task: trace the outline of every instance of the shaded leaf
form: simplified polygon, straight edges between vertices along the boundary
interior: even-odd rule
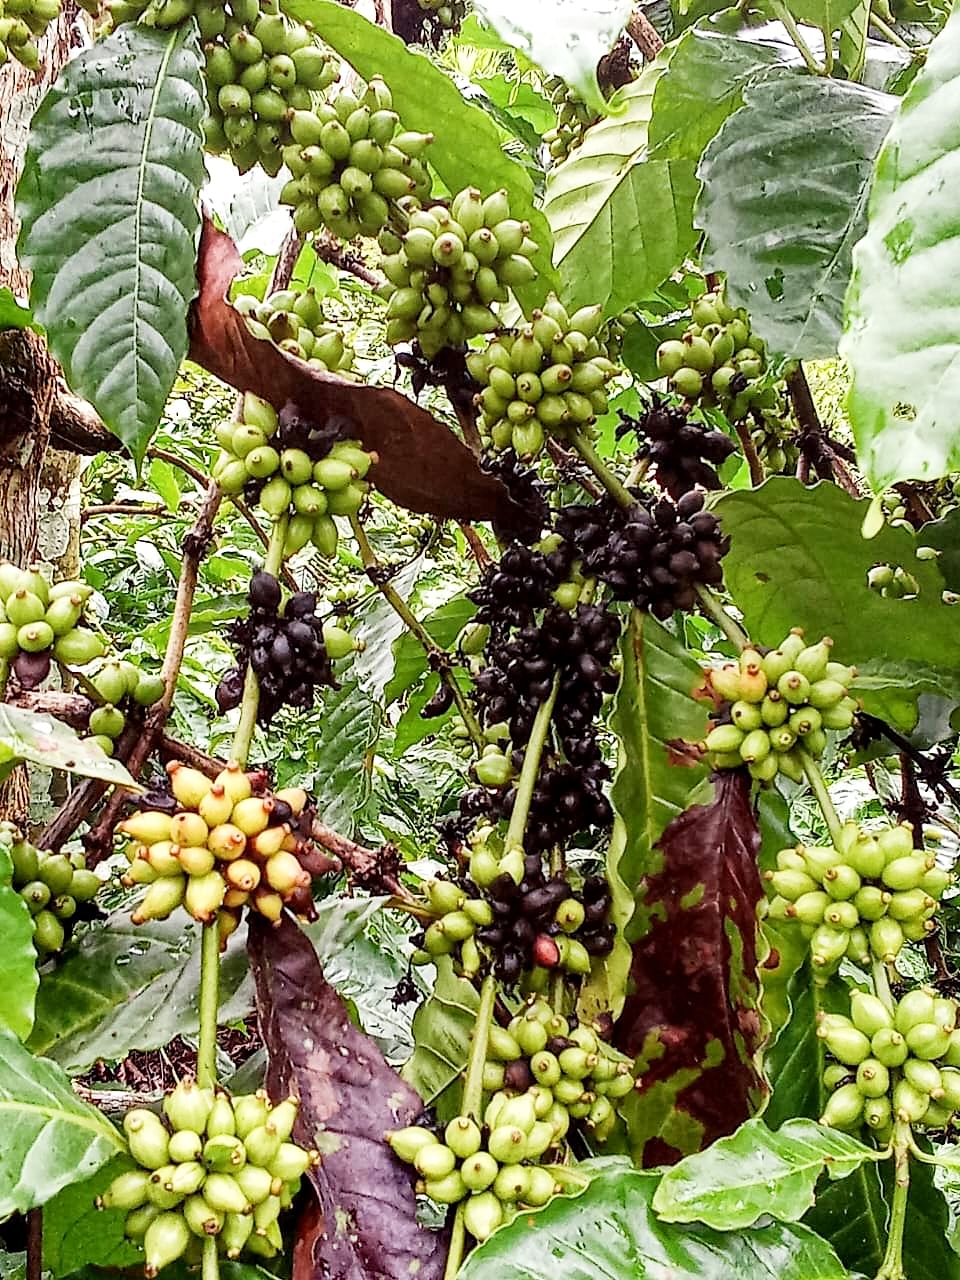
[[[960,593],[960,507],[955,507],[940,519],[926,524],[918,532],[917,541],[922,545],[932,547],[940,551],[937,563],[948,589]]]
[[[91,1177],[66,1187],[45,1204],[43,1218],[43,1267],[57,1280],[88,1266],[107,1267],[134,1267],[143,1260],[143,1251],[126,1238],[124,1231],[126,1211],[119,1209],[94,1210],[94,1201],[109,1185],[115,1176],[134,1166],[128,1157],[118,1156]]]
[[[187,349],[186,314],[195,290],[195,236],[199,220],[197,203],[203,175],[201,123],[205,112],[200,48],[193,22],[167,32],[129,23],[69,60],[33,118],[26,161],[17,193],[17,212],[22,222],[17,251],[21,266],[32,271],[31,301],[70,387],[94,405],[106,426],[123,441],[139,465]]]
[[[420,677],[427,668],[426,654],[418,639],[410,631],[404,630],[394,644],[394,674],[384,690],[385,705],[389,706],[406,692]],[[436,644],[443,649],[449,649],[462,629],[474,615],[477,607],[463,592],[449,600],[421,621]]]
[[[502,149],[500,134],[492,120],[481,108],[466,101],[457,85],[424,54],[407,48],[401,40],[337,0],[286,0],[285,12],[304,21],[312,21],[328,43],[366,79],[379,74],[391,88],[393,104],[405,128],[435,134],[426,157],[451,193],[476,184],[478,174],[484,175],[485,195],[501,186],[509,191],[513,216],[531,223],[531,235],[541,248],[531,259],[538,271],[538,279],[516,291],[527,309],[541,303],[554,280],[550,226],[534,199],[533,181],[525,167]]]
[[[385,1132],[411,1122],[423,1105],[415,1093],[390,1069],[374,1045],[353,1026],[342,1003],[325,980],[310,940],[286,917],[275,928],[255,920],[249,928],[250,959],[256,983],[258,1014],[269,1057],[267,1083],[272,1096],[299,1095],[302,1103],[294,1135],[304,1145],[321,1151],[322,1163],[308,1174],[319,1203],[310,1234],[301,1230],[295,1253],[295,1280],[323,1276],[325,1280],[384,1278],[432,1280],[443,1274],[444,1238],[417,1225],[411,1172],[394,1158],[383,1138]]]
[[[31,309],[22,305],[7,286],[0,286],[0,330],[8,328],[26,328],[32,326],[33,316]]]
[[[379,490],[403,507],[443,517],[485,520],[501,514],[508,517],[514,506],[503,484],[482,470],[471,452],[444,425],[407,398],[388,388],[351,382],[315,370],[270,342],[256,339],[226,298],[231,282],[244,266],[231,239],[204,219],[198,267],[200,294],[192,312],[190,358],[238,390],[256,392],[280,409],[289,404],[320,422],[339,416],[349,421],[349,431],[381,458],[369,475]],[[335,6],[339,12],[363,22],[348,10]]]
[[[835,31],[855,10],[860,0],[790,0],[789,11],[794,18],[826,30]]]
[[[29,1035],[34,1021],[35,1001],[39,980],[33,943],[34,923],[25,899],[13,888],[13,864],[7,845],[0,845],[0,972],[4,976],[0,988],[0,1031],[8,1031],[24,1041]]]
[[[606,113],[608,107],[598,84],[596,72],[597,63],[608,53],[622,32],[631,12],[632,0],[554,0],[549,4],[518,6],[510,0],[474,0],[474,11],[508,46],[520,52],[547,72],[564,80],[576,94],[599,114]]]
[[[46,714],[4,703],[0,705],[0,763],[20,760],[47,768],[68,771],[81,776],[96,778],[113,785],[139,791],[141,789],[121,762],[107,756],[92,738],[81,739],[70,726]]]
[[[908,90],[877,159],[865,233],[856,248],[841,351],[853,372],[848,412],[857,443],[859,463],[876,490],[904,478],[932,480],[960,468],[960,304],[954,283],[956,270],[955,191],[960,171],[960,143],[955,126],[960,110],[960,10],[955,9],[928,50],[924,65]]]
[[[841,328],[844,297],[850,275],[852,249],[865,228],[865,207],[874,159],[889,126],[896,100],[856,84],[800,74],[782,74],[747,86],[743,92],[744,105],[729,118],[705,152],[698,171],[704,185],[694,220],[706,232],[705,269],[726,272],[731,304],[748,308],[753,329],[777,352],[802,359],[835,355]]]
[[[622,111],[593,125],[569,159],[549,170],[544,208],[555,238],[555,263],[561,276],[563,301],[569,310],[602,302],[608,313],[616,313],[650,294],[670,274],[696,242],[691,216],[697,189],[693,160],[647,159],[648,133],[654,90],[664,67],[654,63],[620,93]]]
[[[89,1176],[126,1147],[120,1133],[94,1108],[76,1097],[65,1074],[54,1063],[36,1058],[11,1035],[0,1032],[0,1122],[3,1134],[3,1158],[0,1162],[0,1218],[41,1205],[66,1186]]]
[[[756,860],[760,839],[749,799],[749,784],[737,773],[717,777],[715,799],[706,805],[694,805],[672,821],[656,844],[661,863],[647,876],[644,908],[649,918],[649,932],[634,943],[631,986],[616,1032],[617,1047],[641,1059],[641,1090],[624,1107],[634,1157],[646,1164],[669,1163],[731,1132],[763,1103],[766,1090],[755,1059],[761,1036],[757,978],[758,944],[757,905],[764,898]]]
[[[866,710],[909,730],[916,721],[916,698],[923,692],[951,693],[960,701],[960,617],[942,602],[943,580],[935,562],[915,559],[918,537],[909,530],[885,526],[874,539],[864,542],[859,533],[869,501],[851,498],[836,485],[821,483],[808,489],[792,478],[774,477],[759,488],[728,494],[715,507],[732,546],[724,561],[725,582],[755,643],[776,646],[793,626],[802,626],[812,637],[832,636],[836,659],[856,665],[861,674],[854,687]],[[886,599],[866,586],[868,570],[877,563],[908,566],[921,588],[916,599]]]
[[[675,764],[671,745],[675,740],[700,741],[706,732],[708,713],[705,703],[694,700],[692,691],[703,682],[703,673],[679,640],[649,615],[634,613],[622,643],[622,674],[611,724],[621,743],[620,764],[610,796],[625,828],[625,846],[617,869],[624,884],[640,901],[629,937],[643,931],[649,914],[643,901],[644,877],[662,867],[663,857],[654,849],[665,828],[695,800],[711,795],[707,769],[701,763],[682,768]]]
[[[764,1117],[767,1124],[775,1128],[798,1116],[816,1120],[822,1113],[825,1097],[821,1081],[826,1060],[823,1041],[816,1035],[819,1013],[849,1013],[849,996],[845,985],[836,976],[825,983],[815,981],[808,953],[788,981],[789,1019],[773,1045],[766,1051],[764,1064],[772,1092]]]
[[[437,976],[432,993],[416,1012],[413,1021],[415,1049],[401,1071],[402,1078],[418,1091],[426,1106],[435,1108],[440,1122],[444,1123],[459,1113],[460,1091],[456,1085],[467,1061],[479,1000],[473,984],[455,974],[449,956],[437,960]]]
[[[816,1184],[825,1170],[833,1180],[845,1178],[864,1163],[878,1160],[878,1152],[853,1136],[806,1119],[790,1120],[774,1133],[762,1119],[748,1119],[732,1135],[719,1139],[706,1150],[686,1157],[663,1175],[652,1204],[661,1219],[673,1222],[703,1222],[722,1231],[752,1226],[765,1214],[780,1221],[798,1222],[814,1202]]]
[[[113,913],[102,925],[85,931],[52,971],[43,975],[37,997],[36,1020],[28,1045],[32,1051],[52,1059],[71,1075],[83,1074],[99,1059],[121,1061],[131,1050],[156,1050],[178,1035],[197,1033],[196,993],[199,982],[199,926],[177,914],[167,920],[136,926],[129,921],[129,909]],[[228,1023],[252,1010],[252,989],[247,977],[244,928],[231,937],[221,964],[221,1023]]]
[[[352,829],[354,815],[365,799],[369,785],[365,760],[368,752],[377,740],[381,725],[381,709],[352,679],[344,682],[339,690],[326,692],[323,702],[323,714],[318,723],[318,732],[311,740],[311,757],[316,770],[312,787],[320,820],[337,830],[348,831]]]
[[[634,1170],[626,1161],[608,1159],[583,1163],[576,1168],[591,1178],[587,1190],[574,1197],[558,1197],[536,1215],[521,1214],[472,1253],[459,1274],[460,1280],[593,1280],[751,1280],[847,1280],[847,1272],[829,1246],[804,1226],[782,1223],[734,1232],[718,1232],[704,1226],[681,1226],[660,1222],[651,1206],[659,1175]]]

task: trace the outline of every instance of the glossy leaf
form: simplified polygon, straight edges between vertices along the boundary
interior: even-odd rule
[[[955,126],[960,109],[960,11],[955,9],[929,48],[925,64],[901,101],[899,112],[877,159],[866,232],[856,249],[841,352],[849,363],[853,379],[848,408],[861,466],[876,490],[906,478],[932,480],[960,468],[960,303],[953,283],[957,267],[953,193],[960,174],[960,145]]]
[[[24,1041],[33,1027],[35,999],[39,982],[33,938],[34,927],[31,914],[23,897],[12,886],[13,865],[7,847],[0,844],[0,971],[3,975],[3,982],[0,986],[0,1032],[9,1032]]]
[[[616,313],[652,293],[670,274],[696,242],[691,218],[697,187],[692,160],[647,159],[648,134],[654,90],[663,68],[655,63],[621,92],[622,111],[592,126],[569,159],[549,170],[544,208],[555,239],[555,262],[561,278],[563,299],[569,310],[602,302],[608,313]]]
[[[33,118],[26,162],[17,195],[17,212],[23,224],[17,248],[20,264],[33,272],[31,300],[71,388],[93,404],[104,422],[140,463],[187,349],[187,310],[195,289],[195,237],[199,222],[198,195],[203,179],[201,122],[205,113],[200,46],[192,22],[169,32],[129,23],[69,61]]]
[[[91,738],[81,739],[69,725],[49,715],[24,709],[8,703],[0,704],[0,765],[11,762],[24,761],[50,769],[64,770],[82,776],[96,778],[116,786],[140,790],[122,762],[107,756]]]
[[[780,1223],[740,1231],[718,1232],[704,1226],[680,1226],[659,1221],[651,1203],[659,1181],[657,1174],[639,1172],[622,1160],[588,1161],[576,1168],[590,1177],[588,1189],[574,1197],[558,1197],[536,1215],[521,1214],[474,1251],[459,1273],[460,1280],[594,1280],[754,1280],[847,1280],[847,1272],[829,1246],[804,1226]]]
[[[0,1162],[0,1218],[41,1205],[67,1185],[85,1179],[126,1147],[117,1130],[96,1109],[76,1097],[65,1074],[54,1063],[36,1058],[13,1036],[0,1032],[0,1122],[3,1134],[3,1158]]]
[[[549,3],[519,6],[510,0],[474,0],[474,8],[478,17],[510,47],[520,52],[547,72],[564,80],[576,94],[599,114],[607,112],[607,104],[599,87],[596,74],[597,63],[608,53],[622,32],[632,8],[632,0],[553,0]]]
[[[479,107],[466,101],[456,84],[424,54],[407,48],[403,42],[353,9],[331,0],[287,0],[284,11],[303,21],[312,21],[328,43],[365,78],[380,75],[391,88],[394,106],[407,129],[435,134],[426,158],[451,192],[476,184],[478,174],[483,174],[484,194],[501,187],[510,191],[512,215],[531,223],[531,235],[541,248],[532,258],[540,278],[518,292],[526,308],[539,304],[549,289],[552,280],[550,227],[534,200],[533,182],[527,170],[502,149],[500,134],[490,117]]]
[[[459,1112],[460,1089],[455,1087],[466,1064],[475,1021],[478,998],[476,990],[470,982],[455,975],[449,957],[437,961],[437,977],[432,993],[417,1011],[413,1020],[414,1052],[401,1071],[402,1078],[418,1091],[427,1107],[436,1107],[438,1118],[444,1123]]]
[[[72,1274],[85,1267],[133,1267],[142,1262],[143,1252],[124,1235],[125,1211],[118,1209],[94,1210],[94,1200],[108,1187],[115,1176],[134,1166],[128,1156],[118,1156],[91,1177],[64,1188],[43,1207],[43,1266],[55,1279]]]
[[[129,910],[115,912],[101,926],[86,930],[51,972],[44,974],[37,997],[36,1020],[28,1045],[32,1051],[50,1058],[71,1075],[83,1074],[98,1060],[121,1061],[131,1050],[152,1050],[165,1045],[176,1036],[195,1034],[197,1026],[196,993],[199,981],[199,926],[177,913],[168,920],[136,926],[129,921]],[[252,990],[247,975],[244,928],[231,937],[221,964],[221,1022],[228,1023],[247,1014],[252,1007]]]
[[[307,1232],[303,1227],[296,1245],[294,1275],[300,1280],[322,1275],[325,1280],[363,1280],[372,1274],[387,1280],[437,1280],[443,1273],[445,1238],[417,1225],[411,1170],[396,1159],[383,1139],[385,1132],[412,1122],[422,1105],[415,1092],[390,1069],[373,1043],[354,1027],[341,1001],[325,980],[311,943],[288,917],[275,927],[253,920],[250,925],[250,960],[256,983],[258,1015],[269,1059],[267,1086],[272,1096],[299,1095],[301,1106],[294,1135],[303,1145],[320,1150],[323,1160],[308,1175],[318,1201]]]
[[[758,905],[764,896],[757,866],[759,838],[746,781],[737,773],[718,775],[715,798],[708,804],[692,806],[669,824],[657,843],[658,864],[647,876],[643,904],[649,930],[634,943],[630,990],[614,1036],[619,1048],[640,1059],[641,1086],[624,1107],[634,1157],[643,1164],[669,1163],[731,1132],[761,1106],[767,1091],[756,1060],[762,1032],[758,1001]]]
[[[743,106],[729,118],[704,153],[698,173],[704,185],[694,219],[706,234],[705,269],[726,272],[731,303],[749,309],[753,329],[777,352],[802,359],[835,355],[842,320],[843,302],[851,270],[852,248],[864,230],[866,201],[874,159],[889,126],[896,100],[855,84],[798,74],[780,75],[748,85],[743,92]]]
[[[886,526],[869,542],[859,536],[868,501],[852,498],[835,485],[822,483],[810,488],[786,477],[770,479],[758,489],[729,493],[715,507],[732,546],[724,561],[725,581],[755,643],[776,646],[794,626],[803,626],[810,637],[832,636],[836,659],[855,664],[861,674],[853,688],[868,710],[909,731],[916,721],[916,699],[922,692],[939,692],[960,700],[960,618],[941,600],[944,583],[935,561],[915,559],[920,539],[908,530]],[[879,563],[907,566],[921,587],[916,598],[897,600],[882,597],[866,586],[869,569]]]
[[[877,1152],[852,1136],[805,1119],[790,1120],[774,1133],[762,1119],[747,1120],[733,1135],[718,1140],[704,1151],[688,1156],[663,1175],[652,1204],[660,1218],[672,1222],[702,1222],[719,1230],[735,1230],[751,1226],[764,1216],[787,1222],[798,1222],[814,1202],[816,1184],[824,1171],[833,1179],[845,1178],[862,1164],[878,1159]]]
[[[444,517],[484,520],[500,514],[508,520],[515,507],[502,483],[481,469],[476,458],[446,426],[410,400],[387,387],[356,383],[317,371],[270,342],[255,338],[227,299],[231,284],[244,265],[231,239],[205,219],[197,271],[201,292],[192,312],[190,359],[238,390],[254,392],[267,398],[280,410],[289,405],[322,422],[332,415],[345,417],[352,433],[380,457],[369,476],[378,489],[398,505]],[[349,21],[366,22],[350,10],[333,5]],[[300,0],[305,8],[328,0]]]
[[[620,879],[640,901],[629,938],[644,931],[648,914],[643,902],[643,877],[662,868],[663,860],[655,846],[669,823],[693,803],[712,794],[704,764],[683,750],[683,742],[700,741],[706,732],[708,713],[705,703],[694,700],[693,691],[703,683],[703,672],[677,639],[650,615],[634,614],[621,646],[622,674],[611,724],[621,743],[620,764],[610,796],[625,828],[625,844],[618,868]]]

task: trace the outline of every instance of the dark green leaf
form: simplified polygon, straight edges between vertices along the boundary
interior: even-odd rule
[[[860,0],[789,0],[787,7],[792,16],[801,21],[832,32],[838,29],[845,20],[850,17]]]
[[[385,705],[389,706],[415,683],[427,668],[426,654],[418,639],[408,631],[404,631],[394,643],[394,674],[384,690]],[[449,649],[460,632],[476,611],[476,605],[462,593],[453,597],[423,620],[423,624],[433,640],[441,649]]]
[[[187,349],[187,309],[195,291],[195,237],[199,223],[198,194],[204,177],[201,124],[204,113],[201,54],[193,22],[169,32],[129,23],[69,61],[34,116],[25,166],[17,196],[17,212],[23,223],[18,245],[20,264],[33,272],[31,300],[70,386],[94,405],[103,421],[126,445],[139,465]]]
[[[36,954],[32,942],[34,927],[31,914],[24,899],[12,886],[13,865],[7,847],[0,844],[0,972],[4,976],[0,988],[0,1031],[7,1031],[21,1039],[27,1039],[33,1026],[35,1001],[39,979],[36,964]]]
[[[328,43],[366,79],[378,73],[389,84],[395,107],[406,128],[436,135],[426,158],[452,192],[475,184],[480,173],[487,188],[505,187],[510,193],[512,215],[530,222],[532,236],[541,248],[532,260],[540,273],[538,281],[518,291],[526,305],[534,305],[543,299],[553,280],[550,227],[533,200],[533,182],[524,167],[503,152],[496,126],[481,108],[467,103],[451,79],[424,55],[409,49],[399,40],[355,11],[332,0],[289,0],[284,11],[303,21],[312,21]]]
[[[90,1178],[66,1187],[45,1205],[43,1217],[43,1266],[57,1280],[88,1266],[119,1268],[142,1264],[143,1252],[124,1235],[125,1210],[114,1209],[94,1210],[94,1201],[109,1185],[115,1176],[133,1166],[129,1159],[120,1155]]]
[[[8,328],[27,328],[32,324],[33,318],[32,311],[28,308],[21,305],[8,287],[2,286],[0,290],[0,330]]]
[[[460,1092],[455,1086],[466,1063],[475,1022],[478,999],[477,991],[470,982],[455,975],[449,958],[443,957],[437,963],[437,980],[432,994],[416,1013],[412,1022],[416,1049],[400,1073],[402,1077],[418,1091],[426,1106],[436,1107],[439,1120],[447,1121],[459,1112]]]
[[[610,50],[620,35],[631,12],[632,0],[554,0],[549,4],[516,5],[512,0],[474,0],[474,8],[478,17],[510,47],[520,52],[547,72],[564,80],[578,96],[600,115],[609,109],[597,82],[596,65]]]
[[[841,349],[852,370],[853,380],[848,410],[857,442],[859,462],[876,490],[904,478],[932,480],[960,468],[960,332],[956,323],[955,272],[954,185],[960,153],[955,124],[960,109],[960,10],[955,9],[927,53],[925,64],[901,103],[899,113],[878,156],[866,232],[857,247],[847,303],[846,332]]]
[[[650,294],[681,262],[696,240],[691,216],[697,188],[692,160],[648,160],[648,129],[654,90],[664,68],[654,63],[621,92],[622,110],[593,126],[568,160],[549,171],[544,207],[556,242],[555,259],[562,281],[564,302],[570,309],[602,302],[609,313],[616,313]]]
[[[0,1163],[0,1218],[41,1205],[66,1186],[89,1176],[125,1148],[125,1143],[115,1128],[97,1110],[76,1097],[65,1074],[52,1062],[35,1058],[11,1035],[0,1032],[0,1122],[3,1134],[3,1159]]]
[[[905,529],[885,526],[872,541],[863,541],[859,531],[869,502],[852,498],[835,485],[822,483],[808,489],[791,478],[773,478],[756,490],[733,493],[722,498],[715,508],[733,545],[724,560],[725,580],[754,642],[776,646],[794,626],[803,626],[810,637],[832,636],[836,659],[856,665],[862,675],[854,687],[869,712],[891,717],[900,728],[911,729],[916,720],[916,698],[923,692],[950,693],[960,701],[957,674],[960,663],[960,619],[942,600],[943,581],[935,562],[916,560],[917,536]],[[898,600],[883,597],[866,586],[868,570],[877,563],[907,566],[921,587],[917,598]]]
[[[852,248],[864,230],[866,200],[874,158],[887,131],[896,100],[858,85],[799,74],[782,74],[745,87],[742,108],[729,118],[705,152],[698,172],[704,185],[695,219],[706,234],[705,268],[727,273],[730,302],[748,308],[754,330],[778,353],[811,359],[835,354],[840,332],[844,296],[850,275]]]
[[[72,1075],[84,1073],[97,1059],[122,1060],[132,1049],[149,1050],[165,1045],[177,1035],[196,1033],[197,1023],[196,996],[199,979],[199,927],[178,914],[165,921],[136,926],[130,923],[128,910],[115,912],[102,926],[89,929],[52,972],[44,975],[38,992],[35,1025],[28,1044],[32,1051],[52,1059]],[[244,928],[231,937],[221,968],[221,1021],[227,1023],[250,1012],[253,991],[248,980]]]
[[[718,1232],[704,1226],[680,1226],[659,1222],[651,1203],[659,1181],[657,1174],[639,1172],[622,1160],[589,1161],[577,1168],[591,1178],[587,1190],[573,1198],[559,1197],[534,1216],[522,1214],[472,1253],[459,1274],[461,1280],[592,1280],[756,1280],[847,1280],[847,1272],[829,1246],[803,1226],[781,1223],[735,1232]]]
[[[822,1012],[842,1012],[849,1015],[849,999],[844,985],[835,977],[823,986],[815,980],[807,957],[804,964],[797,968],[787,984],[790,1007],[789,1020],[765,1056],[765,1069],[773,1091],[764,1116],[769,1126],[776,1127],[796,1117],[819,1118],[824,1102],[821,1079],[825,1063],[823,1043],[816,1035],[818,1014]]]
[[[47,714],[33,712],[7,703],[0,705],[0,762],[21,760],[47,768],[68,771],[81,776],[96,778],[116,786],[140,789],[121,762],[107,756],[92,739],[81,739],[71,727]]]
[[[921,545],[933,547],[941,552],[937,562],[947,587],[954,592],[960,592],[960,507],[956,507],[940,519],[925,525],[919,530],[917,540]]]
[[[850,1135],[806,1119],[790,1120],[774,1133],[762,1119],[747,1120],[733,1135],[721,1138],[704,1151],[689,1156],[665,1172],[652,1202],[659,1217],[670,1222],[702,1222],[725,1232],[751,1226],[766,1215],[781,1221],[798,1222],[814,1202],[815,1186],[824,1170],[834,1179],[843,1179],[863,1164],[878,1159],[877,1151]]]

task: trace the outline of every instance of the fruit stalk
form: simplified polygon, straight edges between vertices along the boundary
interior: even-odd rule
[[[600,457],[589,440],[579,430],[571,433],[571,441],[582,459],[601,484],[620,506],[629,509],[635,502],[634,497],[619,479],[606,465]]]
[[[232,745],[231,758],[242,764],[246,764],[255,731],[259,704],[259,681],[251,666],[247,667],[239,720]],[[282,567],[284,546],[290,517],[285,513],[275,521],[273,526],[262,572],[278,577]]]
[[[832,842],[836,845],[841,838],[842,824],[830,797],[824,778],[816,762],[805,749],[798,747],[798,753],[806,776],[826,822]]]
[[[483,732],[466,697],[452,672],[446,664],[448,655],[436,645],[429,633],[389,581],[381,581],[377,575],[371,578],[379,591],[423,647],[431,665],[437,669],[442,683],[450,689],[453,700],[475,746],[480,752],[486,744]],[[350,516],[350,523],[359,548],[362,563],[366,573],[380,568],[376,555],[357,516]]]
[[[201,967],[199,1001],[199,1031],[197,1061],[197,1083],[202,1088],[212,1088],[216,1082],[216,1049],[219,995],[219,920],[216,916],[211,923],[203,926],[201,938]]]
[[[559,688],[559,674],[554,679],[550,694],[539,707],[525,752],[523,765],[517,785],[516,796],[504,844],[504,849],[507,854],[515,848],[523,848],[524,834],[531,803],[539,772],[540,761],[549,731],[551,718]]]
[[[891,1204],[886,1251],[881,1266],[876,1275],[876,1280],[905,1280],[903,1261],[903,1241],[909,1190],[909,1150],[911,1139],[910,1125],[902,1121],[897,1121],[893,1141],[894,1163],[894,1189]]]
[[[695,588],[700,605],[704,612],[719,628],[738,651],[742,651],[749,646],[749,638],[736,621],[726,610],[711,588],[703,584],[697,584]]]

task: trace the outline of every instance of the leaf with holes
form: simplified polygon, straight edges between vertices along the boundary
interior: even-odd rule
[[[896,120],[877,159],[866,232],[856,249],[841,352],[849,363],[853,378],[848,410],[858,446],[858,459],[876,490],[902,478],[933,480],[960,468],[960,304],[954,284],[956,270],[955,191],[960,171],[960,143],[955,126],[960,110],[960,9],[956,9],[929,48],[925,64],[901,101]]]
[[[908,731],[916,721],[916,699],[923,692],[939,692],[960,699],[960,615],[942,602],[943,580],[935,561],[915,558],[923,539],[905,528],[884,527],[874,539],[865,542],[859,534],[869,500],[852,498],[834,484],[822,483],[808,489],[792,478],[774,477],[756,490],[727,494],[715,506],[732,548],[724,559],[725,584],[744,615],[746,628],[756,644],[776,646],[794,626],[802,626],[810,637],[832,636],[836,659],[856,665],[861,674],[853,687],[867,710]],[[877,563],[906,566],[918,581],[919,595],[905,599],[884,598],[867,587],[867,572]]]
[[[199,222],[198,195],[204,178],[201,125],[204,113],[201,52],[192,22],[170,32],[127,24],[68,62],[33,118],[26,161],[17,193],[17,213],[23,223],[17,248],[21,266],[32,271],[31,302],[71,388],[93,404],[107,427],[124,442],[139,466],[187,349],[186,311],[195,292],[195,236]]]
[[[764,897],[756,860],[760,842],[747,782],[738,772],[718,775],[714,801],[691,807],[670,823],[657,843],[658,865],[647,877],[643,905],[649,919],[648,933],[634,942],[630,990],[615,1034],[619,1049],[641,1059],[642,1087],[623,1107],[634,1158],[646,1165],[671,1162],[729,1133],[763,1105],[766,1089],[756,1061],[762,1030],[758,1004],[758,905]]]
[[[568,160],[549,170],[544,208],[555,237],[555,261],[563,287],[564,304],[572,311],[579,306],[602,303],[608,313],[616,313],[652,293],[670,274],[697,240],[691,217],[697,189],[693,160],[647,159],[648,134],[654,90],[664,66],[654,63],[621,92],[622,110],[593,126]]]
[[[745,1121],[734,1133],[713,1143],[707,1150],[686,1157],[663,1175],[652,1204],[660,1218],[669,1222],[700,1222],[724,1231],[753,1226],[762,1216],[790,1222],[799,1221],[814,1202],[816,1183],[825,1171],[833,1179],[844,1179],[866,1162],[878,1160],[882,1155],[853,1136],[806,1119],[790,1120],[774,1133],[761,1118]]]
[[[695,220],[706,233],[705,268],[726,273],[731,303],[749,309],[753,329],[777,352],[802,359],[835,355],[841,327],[844,294],[850,277],[852,248],[864,230],[867,193],[877,152],[888,129],[897,100],[858,85],[799,74],[783,74],[745,87],[742,107],[729,118],[704,153],[698,172],[703,184]]]
[[[269,1058],[267,1085],[272,1097],[298,1095],[302,1103],[294,1133],[301,1145],[321,1151],[323,1161],[308,1174],[317,1198],[306,1229],[303,1222],[295,1248],[294,1276],[303,1280],[322,1274],[326,1280],[361,1280],[375,1274],[383,1280],[439,1280],[444,1268],[445,1237],[417,1225],[412,1172],[394,1157],[383,1134],[412,1122],[423,1106],[419,1098],[388,1066],[373,1043],[353,1026],[343,1004],[325,980],[312,945],[291,919],[285,918],[275,927],[253,920],[249,928],[250,959],[256,983],[258,1015]]]
[[[37,971],[36,954],[32,941],[34,928],[32,916],[25,900],[13,886],[13,864],[8,848],[0,844],[0,967],[4,980],[0,988],[0,1031],[8,1031],[23,1040],[29,1036],[35,1016],[35,1001],[39,980]]]
[[[119,1132],[93,1107],[78,1099],[60,1068],[46,1060],[36,1058],[13,1036],[0,1032],[0,1121],[3,1133],[3,1159],[0,1163],[0,1219],[43,1204],[68,1184],[83,1180],[127,1147]]]
[[[458,1113],[460,1093],[453,1087],[459,1079],[466,1063],[476,1018],[478,995],[472,983],[454,974],[451,959],[444,957],[437,961],[437,979],[432,993],[412,1019],[416,1050],[401,1070],[401,1076],[422,1096],[425,1106],[436,1108],[438,1119],[444,1123]]]
[[[655,848],[667,825],[691,804],[712,794],[706,768],[696,757],[678,754],[684,742],[697,742],[706,735],[708,715],[705,703],[694,700],[693,691],[703,683],[703,672],[680,642],[651,616],[634,612],[622,644],[622,675],[611,726],[621,742],[620,764],[612,789],[612,802],[624,825],[624,846],[617,870],[625,886],[640,900],[630,936],[640,935],[649,921],[643,898],[644,877],[662,867],[662,857]]]
[[[474,0],[474,8],[478,17],[510,47],[524,55],[552,75],[560,77],[585,102],[601,115],[609,109],[599,86],[596,73],[597,63],[608,53],[622,33],[632,8],[632,0],[555,0],[549,5],[517,5],[511,0]]]

